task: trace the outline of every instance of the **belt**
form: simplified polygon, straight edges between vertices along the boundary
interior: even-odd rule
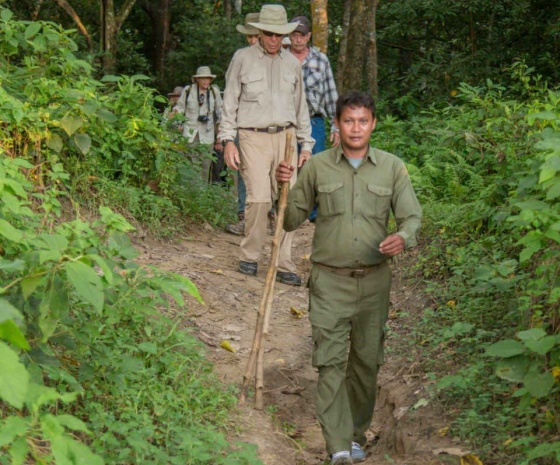
[[[292,127],[293,125],[291,124],[286,125],[288,126],[270,126],[263,128],[240,128],[238,129],[257,132],[261,132],[271,134],[275,134],[279,132],[281,132]]]
[[[332,267],[328,266],[318,263],[313,263],[313,265],[336,274],[356,278],[360,278],[366,276],[376,270],[380,267],[385,264],[385,261],[381,263],[376,265],[367,266],[360,268],[348,268]]]

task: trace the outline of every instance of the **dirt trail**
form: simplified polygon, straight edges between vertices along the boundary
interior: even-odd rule
[[[186,276],[195,283],[205,302],[204,307],[192,299],[184,315],[185,325],[194,326],[198,337],[207,345],[207,352],[224,382],[240,385],[253,338],[256,314],[263,290],[270,248],[266,249],[257,277],[247,277],[237,272],[239,238],[206,226],[186,232],[184,240],[170,243],[139,239],[135,241],[142,254],[140,261]],[[315,418],[314,407],[316,372],[311,366],[311,332],[307,314],[308,290],[276,283],[271,322],[265,360],[265,410],[261,412],[252,409],[252,399],[239,412],[240,433],[235,438],[258,445],[261,458],[266,465],[320,465],[327,459],[320,428]],[[397,464],[402,465],[459,464],[460,447],[449,438],[440,434],[446,424],[443,414],[432,407],[423,374],[415,371],[414,364],[391,355],[391,346],[407,335],[399,333],[399,313],[405,312],[411,317],[418,316],[424,304],[407,282],[399,277],[398,265],[393,267],[395,273],[390,320],[393,336],[390,340],[387,361],[380,373],[380,391],[373,424],[368,433],[369,439],[367,465]],[[314,226],[306,222],[295,235],[293,255],[301,275],[307,277],[310,266],[309,257]],[[237,351],[232,354],[219,346],[224,339]],[[291,306],[302,312],[304,317],[298,318],[291,313]]]

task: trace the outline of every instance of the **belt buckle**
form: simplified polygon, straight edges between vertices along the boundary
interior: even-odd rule
[[[353,270],[350,274],[350,276],[356,278],[360,278],[365,276],[365,270],[363,269],[359,269],[357,270]]]
[[[278,132],[278,126],[270,126],[268,127],[267,128],[267,133],[270,134],[274,134]]]

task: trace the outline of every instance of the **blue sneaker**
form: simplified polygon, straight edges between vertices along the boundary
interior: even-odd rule
[[[365,452],[359,444],[355,442],[352,442],[351,453],[351,455],[353,462],[362,462],[366,460],[366,454]]]

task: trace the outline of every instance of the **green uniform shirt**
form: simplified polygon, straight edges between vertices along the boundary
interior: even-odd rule
[[[399,158],[389,153],[372,148],[357,169],[353,168],[338,146],[314,156],[306,162],[289,194],[284,226],[287,231],[295,230],[307,218],[315,203],[318,205],[311,261],[332,267],[357,268],[379,264],[388,258],[379,252],[379,245],[387,236],[387,227],[390,210],[395,215],[399,235],[403,236],[407,248],[416,245],[416,235],[421,223],[421,208],[415,194],[405,165]]]

